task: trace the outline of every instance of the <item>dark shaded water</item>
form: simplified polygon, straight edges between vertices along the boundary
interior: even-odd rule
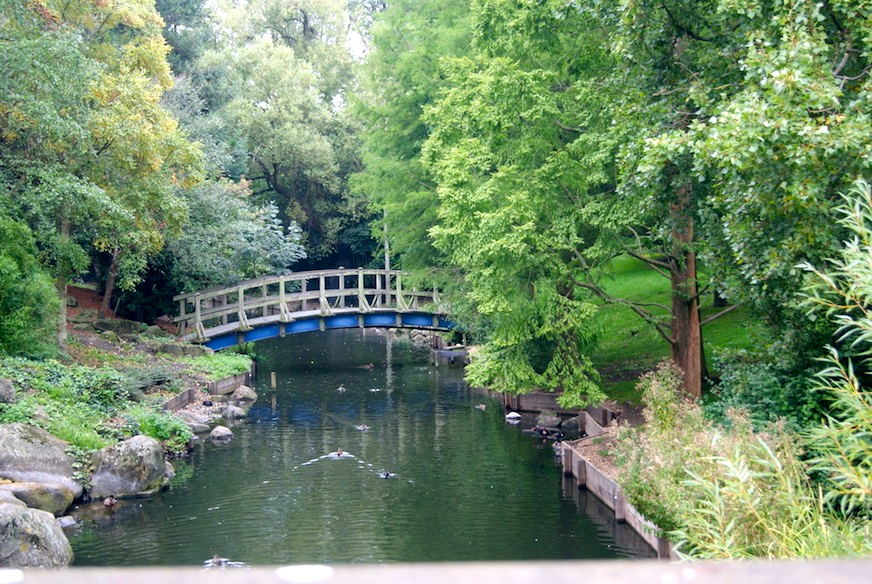
[[[250,410],[248,420],[233,428],[236,437],[227,444],[202,443],[187,462],[176,463],[178,475],[170,490],[150,500],[124,501],[68,532],[76,555],[75,565],[200,565],[215,554],[248,564],[400,562],[485,560],[577,559],[653,556],[653,551],[625,525],[616,525],[609,509],[562,477],[551,448],[505,423],[500,405],[465,387],[460,368],[430,366],[427,353],[415,350],[407,343],[370,332],[337,331],[293,336],[259,343],[255,349],[267,359],[259,365],[258,401]],[[339,448],[352,456],[337,459],[324,456]],[[269,388],[271,371],[277,373],[278,389]],[[379,477],[383,470],[397,475],[387,479]],[[479,402],[488,404],[485,411],[474,408]],[[374,363],[372,371],[359,366]]]

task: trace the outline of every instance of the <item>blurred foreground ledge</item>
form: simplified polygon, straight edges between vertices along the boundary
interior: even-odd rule
[[[30,570],[0,569],[0,584],[60,584],[101,584],[105,583],[140,584],[170,583],[201,584],[270,584],[323,582],[333,584],[439,583],[506,584],[680,584],[685,583],[708,584],[818,583],[851,584],[870,581],[872,574],[872,558],[856,560],[704,562],[686,563],[669,563],[661,561],[611,561],[448,563],[388,564],[376,565],[297,565],[278,567],[200,569],[195,567],[119,568],[70,568],[59,570]]]

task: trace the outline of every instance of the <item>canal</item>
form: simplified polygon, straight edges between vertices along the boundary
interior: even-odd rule
[[[176,462],[177,475],[168,490],[153,499],[122,501],[113,509],[101,510],[68,532],[76,557],[74,565],[199,565],[215,555],[249,565],[301,563],[348,563],[578,559],[653,557],[655,553],[596,499],[562,477],[551,447],[520,431],[522,426],[508,425],[498,404],[464,385],[462,368],[430,365],[428,354],[391,335],[357,331],[300,334],[256,344],[261,358],[256,389],[260,397],[243,422],[233,427],[235,438],[228,443],[200,442],[187,460]],[[270,388],[270,372],[276,372],[277,389]],[[329,456],[340,448],[347,454],[341,457]]]

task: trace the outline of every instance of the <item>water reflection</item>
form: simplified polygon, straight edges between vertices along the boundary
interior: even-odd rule
[[[233,428],[236,438],[227,444],[200,444],[187,463],[180,463],[171,490],[155,498],[137,502],[136,513],[117,521],[83,520],[71,535],[77,565],[200,565],[214,555],[250,564],[556,559],[652,556],[652,552],[603,518],[593,518],[561,492],[561,475],[549,445],[538,449],[536,439],[505,423],[503,409],[463,384],[461,369],[428,365],[428,355],[386,335],[335,332],[296,336],[259,343],[261,381],[256,388],[261,398],[250,408],[247,421]],[[269,387],[272,372],[276,372],[276,389]]]

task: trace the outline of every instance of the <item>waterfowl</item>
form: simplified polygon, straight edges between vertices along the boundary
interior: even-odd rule
[[[338,392],[345,392],[346,390],[347,389],[343,386],[345,385],[340,384],[338,388],[337,389]]]
[[[394,477],[397,475],[386,470],[381,470],[377,473],[380,478],[387,479]]]
[[[359,424],[361,425],[356,425],[355,427],[357,430],[364,431],[369,429],[369,426],[365,424]]]
[[[479,404],[474,407],[479,410],[484,411],[486,410],[486,404]]]
[[[104,507],[111,508],[117,503],[117,500],[114,496],[110,495],[103,500],[103,503]]]
[[[517,412],[512,411],[505,415],[506,419],[519,419],[523,416]]]

